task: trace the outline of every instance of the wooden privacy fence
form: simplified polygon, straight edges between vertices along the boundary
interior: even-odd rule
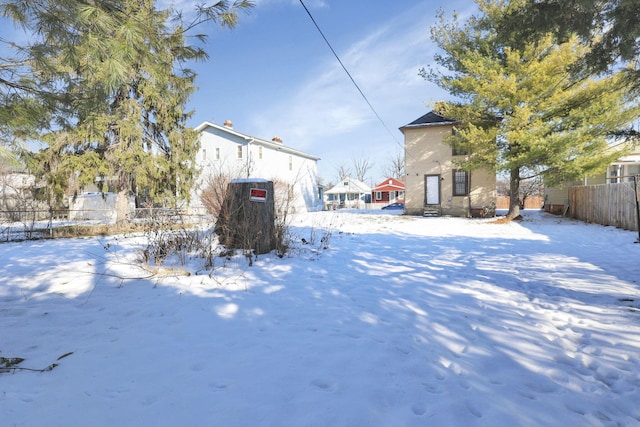
[[[586,222],[618,227],[627,230],[638,231],[637,216],[636,190],[634,181],[622,183],[569,187],[569,216]]]
[[[525,202],[524,209],[541,209],[543,204],[544,198],[541,196],[534,196],[530,197],[526,197]],[[509,197],[500,196],[496,198],[496,209],[509,209],[510,199]]]

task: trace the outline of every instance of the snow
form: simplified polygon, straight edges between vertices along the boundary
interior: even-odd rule
[[[269,182],[269,180],[260,178],[236,178],[231,180],[231,183],[265,183]]]
[[[194,259],[150,271],[139,262],[143,241],[136,235],[8,243],[0,244],[0,357],[26,359],[18,366],[39,369],[58,363],[51,371],[6,370],[0,374],[0,424],[4,426],[78,425],[199,426],[640,426],[640,247],[633,232],[584,223],[527,210],[523,222],[495,223],[493,219],[425,218],[385,212],[331,211],[293,216],[291,229],[298,243],[284,259],[271,254],[259,257],[250,267],[245,257],[218,258],[211,274],[202,270],[203,261]]]

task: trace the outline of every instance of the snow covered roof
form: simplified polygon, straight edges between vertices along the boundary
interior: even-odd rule
[[[370,193],[372,189],[364,183],[358,180],[348,177],[339,182],[329,190],[324,193],[327,194],[355,194]]]

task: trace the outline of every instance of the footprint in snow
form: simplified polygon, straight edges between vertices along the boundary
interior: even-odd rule
[[[424,415],[426,411],[426,407],[424,405],[420,404],[413,404],[411,408],[412,411],[415,415],[420,416]]]
[[[422,383],[426,391],[433,394],[442,394],[444,391],[444,389],[436,384]]]
[[[208,386],[212,389],[220,391],[225,390],[228,388],[228,384],[222,382],[212,381],[213,382],[209,382]]]
[[[205,363],[202,363],[198,362],[200,363],[195,363],[191,365],[191,370],[195,372],[199,372],[204,370],[206,366]]]
[[[466,403],[467,408],[471,414],[477,418],[482,418],[483,415],[481,411],[474,405],[473,405],[469,402]]]
[[[327,381],[320,379],[315,379],[311,381],[311,385],[312,385],[318,389],[324,391],[329,391],[333,388],[332,384],[328,381]]]

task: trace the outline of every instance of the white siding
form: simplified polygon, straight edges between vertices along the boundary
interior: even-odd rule
[[[287,147],[280,143],[274,143],[245,135],[213,125],[206,126],[200,125],[200,153],[196,157],[201,172],[196,189],[192,195],[191,207],[194,211],[202,209],[200,198],[202,187],[209,177],[218,173],[222,173],[233,178],[259,178],[282,182],[292,187],[293,199],[289,208],[289,212],[313,211],[322,209],[322,202],[318,196],[318,183],[317,158]],[[219,159],[215,157],[205,153],[219,153]],[[239,146],[243,154],[242,159],[238,158]]]

